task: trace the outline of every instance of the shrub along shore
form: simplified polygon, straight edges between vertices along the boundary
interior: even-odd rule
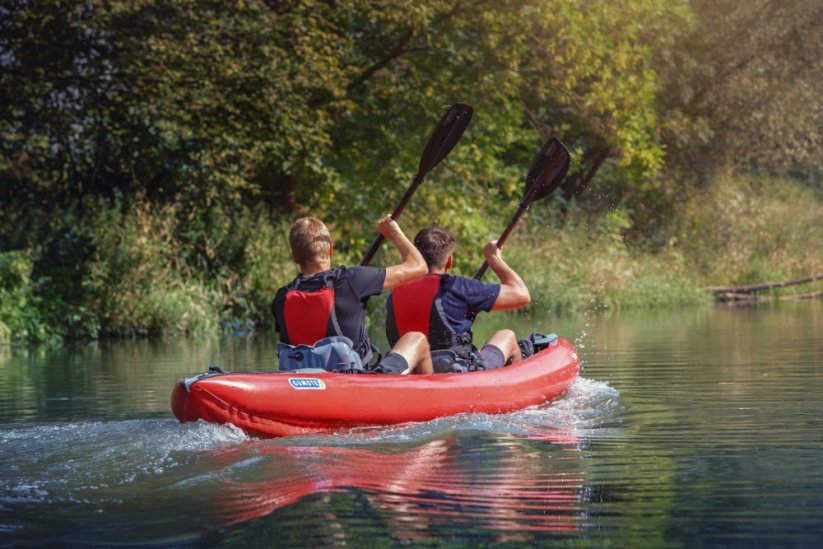
[[[71,211],[36,249],[0,253],[0,342],[58,342],[71,339],[215,334],[227,331],[271,329],[270,301],[277,288],[297,273],[289,258],[287,233],[291,218],[272,222],[265,212],[247,212],[242,217],[214,216],[210,252],[203,259],[217,275],[210,278],[180,259],[190,253],[191,241],[181,237],[181,222],[174,207],[151,209],[142,204],[103,203],[87,204],[85,223],[73,225]],[[564,224],[558,229],[559,204],[537,206],[521,221],[503,254],[529,284],[535,306],[548,310],[548,315],[571,315],[594,308],[617,309],[652,307],[710,306],[713,298],[704,288],[715,285],[750,283],[804,276],[823,270],[823,203],[811,188],[795,181],[728,176],[712,186],[712,191],[678,202],[673,215],[649,237],[633,238],[629,212],[620,208],[595,216],[574,208],[564,212]],[[489,212],[472,214],[487,220],[486,234],[470,234],[472,223],[458,224],[459,240],[457,273],[472,274],[480,263],[483,240],[496,237],[494,226],[502,228],[517,205],[489,204]],[[361,239],[346,239],[355,229],[338,225],[332,231],[342,235],[336,246],[336,259],[343,264],[359,264],[360,254],[372,237],[369,223],[361,223]],[[400,220],[411,237],[421,226],[439,222],[418,209]],[[373,264],[393,260],[386,245]]]

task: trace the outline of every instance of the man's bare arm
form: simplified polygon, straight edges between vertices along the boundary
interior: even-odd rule
[[[484,247],[484,256],[489,266],[496,275],[500,281],[501,285],[500,293],[492,309],[494,311],[515,309],[523,307],[530,303],[530,292],[521,277],[510,267],[505,262],[502,257],[501,250],[497,248],[496,241],[491,241]]]
[[[377,231],[393,244],[400,254],[402,263],[386,267],[386,274],[383,289],[390,289],[407,282],[421,278],[427,274],[428,268],[422,256],[415,246],[408,239],[395,221],[388,215],[379,221]]]

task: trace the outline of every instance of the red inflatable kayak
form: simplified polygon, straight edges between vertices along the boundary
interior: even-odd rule
[[[566,391],[578,373],[580,361],[573,345],[559,337],[543,350],[516,364],[498,370],[425,375],[347,374],[321,371],[305,372],[266,372],[206,373],[177,382],[171,396],[171,408],[181,422],[201,420],[222,424],[231,423],[253,436],[272,437],[329,431],[352,427],[385,425],[428,420],[465,412],[504,413],[549,401]]]

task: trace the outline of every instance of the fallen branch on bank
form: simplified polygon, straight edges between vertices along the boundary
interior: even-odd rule
[[[712,293],[718,300],[725,301],[751,301],[772,300],[776,299],[783,300],[788,300],[811,299],[823,296],[823,291],[819,291],[801,294],[796,294],[784,296],[771,296],[757,295],[756,292],[781,288],[813,282],[819,280],[823,280],[823,273],[819,273],[807,277],[775,282],[735,286],[725,286],[711,287],[704,289],[708,292]]]
[[[813,299],[823,297],[823,291],[807,293],[777,296],[769,295],[745,294],[729,292],[723,293],[716,293],[715,296],[719,301],[752,302],[763,301],[786,300],[802,300]]]

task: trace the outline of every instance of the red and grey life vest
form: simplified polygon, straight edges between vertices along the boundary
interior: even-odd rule
[[[462,356],[468,356],[472,350],[472,331],[455,332],[449,322],[442,306],[443,282],[449,276],[433,273],[421,279],[396,287],[388,298],[387,307],[386,332],[389,343],[393,346],[400,337],[408,332],[419,331],[427,336],[432,350],[449,349]]]
[[[361,357],[365,364],[372,358],[374,350],[367,338],[344,333],[338,321],[337,311],[341,297],[335,295],[335,282],[338,275],[337,270],[327,272],[321,277],[297,278],[279,290],[272,304],[277,329],[280,333],[280,342],[289,345],[312,345],[324,338],[336,336],[345,336],[353,341],[355,350]]]
[[[292,345],[312,345],[317,341],[326,337],[344,335],[341,330],[336,318],[335,305],[334,278],[333,273],[329,272],[323,277],[320,288],[298,289],[299,285],[306,280],[296,279],[285,286],[275,299],[273,306],[280,333],[281,342]]]

